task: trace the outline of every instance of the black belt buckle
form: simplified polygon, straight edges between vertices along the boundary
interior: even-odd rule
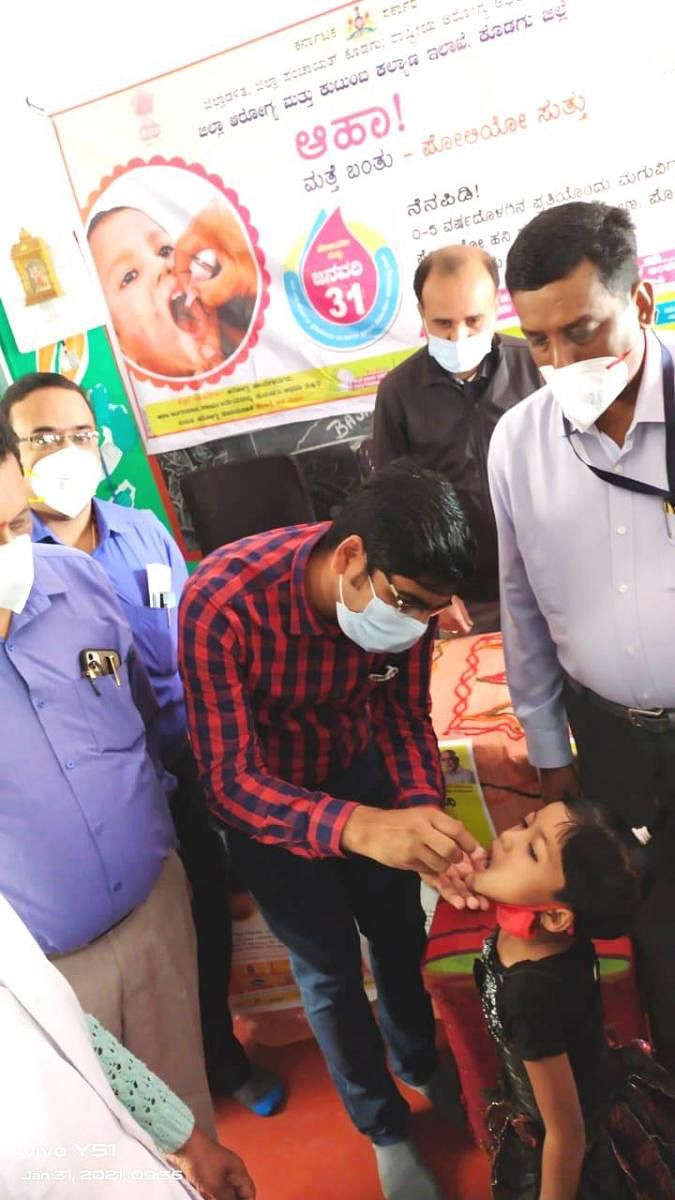
[[[647,729],[648,730],[658,722],[661,728],[667,728],[670,724],[669,715],[667,709],[661,708],[652,710],[629,707],[627,711],[629,721],[634,727]]]

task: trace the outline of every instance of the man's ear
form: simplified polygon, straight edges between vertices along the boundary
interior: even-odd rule
[[[336,575],[343,575],[350,566],[354,569],[354,574],[356,578],[367,572],[367,560],[363,541],[359,535],[353,534],[344,539],[334,550],[331,561],[331,567]]]
[[[655,311],[655,302],[653,285],[648,281],[642,280],[636,286],[633,297],[637,307],[640,325],[644,327],[648,327],[653,323]]]
[[[545,911],[540,914],[540,922],[543,929],[552,934],[572,933],[574,928],[574,914],[570,909],[556,907]]]

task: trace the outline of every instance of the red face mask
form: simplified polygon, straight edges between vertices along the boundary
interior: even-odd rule
[[[517,937],[526,939],[533,938],[536,932],[536,917],[538,913],[549,911],[554,907],[550,904],[544,905],[522,906],[507,904],[496,904],[496,920],[499,927],[505,932]],[[564,932],[571,937],[574,932],[574,920]]]

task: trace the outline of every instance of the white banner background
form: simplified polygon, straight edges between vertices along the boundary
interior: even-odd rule
[[[99,206],[135,203],[165,226],[172,242],[218,187],[205,177],[218,177],[250,217],[264,262],[259,266],[258,329],[244,335],[245,359],[220,362],[215,374],[157,382],[131,377],[151,453],[273,423],[368,406],[381,375],[420,343],[420,324],[410,283],[421,254],[449,242],[479,242],[503,263],[516,232],[537,210],[568,199],[596,199],[628,206],[635,220],[648,274],[659,284],[660,323],[675,320],[675,137],[669,115],[675,79],[675,6],[665,0],[648,0],[629,9],[610,0],[562,0],[553,6],[537,0],[492,0],[460,5],[444,0],[406,0],[397,4],[345,6],[167,75],[55,116],[56,127],[76,197],[85,214]],[[310,232],[322,215],[343,222],[355,245],[341,252],[336,236],[315,266],[343,265],[355,254],[367,263],[381,253],[369,307],[347,294],[356,277],[323,283],[308,300],[301,281],[289,292],[283,281],[303,260]],[[139,168],[154,157],[181,165]],[[502,325],[515,323],[505,296]],[[263,308],[263,273],[269,275],[268,306]],[[177,175],[188,177],[187,188],[174,187]]]

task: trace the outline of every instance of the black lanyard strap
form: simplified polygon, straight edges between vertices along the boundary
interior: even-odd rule
[[[634,492],[659,497],[675,507],[675,370],[671,353],[664,343],[660,342],[661,353],[666,441],[666,462],[668,481],[668,488],[664,489],[640,480],[636,480],[601,469],[586,461],[579,453],[571,439],[573,430],[568,418],[563,415],[563,425],[567,440],[579,460],[600,479],[614,486]]]

